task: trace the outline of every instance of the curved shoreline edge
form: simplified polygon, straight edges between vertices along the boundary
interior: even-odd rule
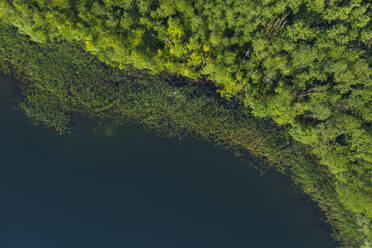
[[[6,73],[14,76],[21,80],[21,108],[30,119],[36,124],[54,128],[61,133],[68,131],[71,126],[71,113],[78,112],[90,117],[102,119],[112,118],[120,123],[133,117],[143,124],[164,134],[181,137],[189,134],[242,151],[248,150],[253,155],[263,157],[276,169],[286,175],[307,195],[316,202],[334,229],[334,237],[343,247],[368,247],[368,240],[363,229],[367,230],[369,222],[353,214],[344,208],[337,198],[333,183],[333,177],[325,167],[319,166],[304,146],[293,140],[284,128],[279,128],[271,120],[255,118],[236,100],[227,101],[220,98],[208,84],[195,84],[190,80],[169,75],[153,76],[134,70],[125,71],[111,68],[101,63],[93,56],[88,54],[77,45],[67,43],[39,44],[32,42],[9,26],[0,24],[0,69]]]

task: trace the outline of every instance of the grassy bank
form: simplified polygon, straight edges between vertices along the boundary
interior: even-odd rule
[[[0,67],[2,71],[14,75],[22,81],[20,107],[33,123],[56,129],[60,133],[68,132],[71,128],[71,115],[77,112],[93,118],[114,119],[120,123],[130,118],[135,118],[145,125],[164,134],[180,137],[191,134],[210,141],[227,146],[242,152],[247,151],[254,155],[264,157],[275,168],[289,176],[297,186],[317,203],[324,213],[328,221],[334,228],[334,236],[344,247],[368,247],[370,220],[362,215],[354,213],[346,209],[337,196],[335,185],[335,179],[326,166],[320,166],[305,146],[292,139],[285,128],[280,128],[268,119],[255,118],[239,101],[233,98],[229,101],[220,98],[211,84],[207,82],[194,83],[190,80],[166,74],[154,76],[135,70],[121,70],[110,67],[98,61],[96,57],[88,54],[79,46],[64,42],[39,44],[32,42],[25,36],[18,34],[16,30],[4,24],[0,24]]]

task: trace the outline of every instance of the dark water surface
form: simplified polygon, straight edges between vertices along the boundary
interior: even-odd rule
[[[323,248],[334,247],[328,229],[320,221],[320,215],[300,197],[288,189],[288,185],[282,177],[271,173],[260,176],[257,171],[247,166],[248,162],[237,161],[231,154],[206,143],[159,138],[134,125],[114,129],[108,126],[98,129],[95,134],[89,130],[79,129],[68,136],[59,136],[50,130],[31,127],[20,112],[11,109],[17,104],[11,94],[11,79],[0,75],[0,248],[200,248]]]

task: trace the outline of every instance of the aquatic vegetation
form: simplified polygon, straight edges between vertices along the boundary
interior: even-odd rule
[[[83,44],[85,49],[109,65],[120,68],[131,66],[157,73],[165,71],[195,79],[206,78],[216,85],[220,94],[227,98],[239,97],[255,116],[272,118],[276,123],[290,127],[289,132],[294,139],[311,147],[313,155],[319,158],[319,163],[327,167],[337,180],[336,185],[339,198],[347,208],[360,215],[372,218],[372,188],[371,184],[372,136],[370,127],[372,118],[371,104],[372,94],[371,44],[371,3],[366,0],[340,1],[287,1],[283,0],[257,1],[213,1],[209,0],[187,1],[160,0],[152,1],[93,1],[89,0],[75,1],[11,1],[1,0],[0,19],[16,27],[34,41],[42,43],[64,40]],[[98,112],[104,106],[96,106]]]
[[[372,183],[371,179],[372,147],[371,122],[372,118],[371,21],[371,4],[367,0],[344,1],[215,1],[171,1],[167,0],[147,1],[40,1],[12,1],[0,0],[0,18],[41,45],[30,43],[4,25],[0,39],[3,70],[18,71],[32,83],[24,86],[25,97],[21,106],[27,115],[37,123],[56,128],[61,133],[68,127],[69,113],[75,111],[88,113],[94,117],[134,115],[148,125],[176,133],[191,131],[203,136],[250,148],[253,153],[267,155],[271,153],[251,148],[269,145],[246,128],[269,123],[251,116],[270,118],[285,130],[283,139],[297,146],[305,145],[310,157],[318,163],[318,168],[304,167],[294,174],[326,174],[329,178],[323,183],[329,187],[324,194],[334,194],[332,199],[347,212],[333,214],[333,219],[353,224],[338,238],[351,247],[367,246],[372,238]],[[192,81],[167,75],[152,76],[136,71],[132,67],[156,74],[165,71],[197,80]],[[78,47],[83,47],[111,68],[98,63],[94,57],[83,53]],[[310,185],[303,188],[309,194],[322,191]],[[231,103],[217,97],[216,91]],[[214,91],[208,90],[211,82],[215,87]],[[204,96],[204,91],[217,101]],[[115,70],[111,67],[126,69],[125,71]],[[74,43],[74,46],[66,45],[66,41]],[[202,91],[194,83],[202,84]],[[265,130],[263,137],[271,137]]]
[[[107,125],[109,126],[104,127],[103,134],[107,137],[114,137],[115,135],[115,131],[113,126],[111,125]]]

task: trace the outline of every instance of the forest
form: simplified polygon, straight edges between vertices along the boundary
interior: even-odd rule
[[[365,0],[338,1],[332,0],[287,1],[281,0],[250,1],[242,0],[200,0],[196,1],[174,0],[145,0],[141,1],[111,0],[81,0],[77,1],[59,0],[0,0],[0,20],[28,37],[34,43],[24,42],[18,47],[10,41],[17,42],[21,36],[17,37],[13,29],[3,27],[1,42],[3,70],[13,71],[27,53],[34,62],[32,69],[22,65],[19,70],[29,69],[25,73],[34,84],[27,86],[25,100],[21,106],[25,113],[37,122],[54,127],[62,133],[68,126],[69,119],[66,113],[70,111],[93,111],[92,115],[101,115],[102,111],[123,106],[133,114],[142,102],[130,106],[123,104],[129,101],[104,83],[104,76],[96,78],[83,69],[83,58],[92,62],[93,57],[76,55],[82,48],[107,65],[97,66],[96,71],[113,70],[115,75],[122,71],[133,71],[130,78],[139,78],[140,71],[155,79],[159,75],[184,76],[194,86],[212,88],[223,98],[213,105],[239,103],[239,111],[232,116],[226,115],[218,123],[223,126],[222,134],[213,136],[230,137],[230,141],[244,139],[247,133],[227,123],[234,123],[244,129],[252,126],[248,120],[242,121],[242,116],[249,115],[256,122],[274,128],[265,121],[273,121],[298,146],[309,152],[309,157],[317,163],[318,174],[326,173],[328,179],[322,184],[330,184],[335,197],[331,200],[337,202],[322,208],[343,208],[351,217],[329,217],[336,221],[348,218],[360,228],[346,228],[339,240],[343,239],[347,247],[368,247],[372,241],[372,132],[371,128],[372,114],[372,4]],[[61,49],[66,42],[80,48],[68,50],[76,63],[54,64],[39,64],[51,49]],[[199,97],[190,109],[198,110],[205,119],[203,132],[198,122],[196,133],[212,132],[213,123],[207,99]],[[172,128],[187,129],[189,120],[182,116],[171,116],[178,124]],[[148,115],[143,120],[150,125],[155,118],[156,110],[146,110]],[[156,79],[147,81],[153,83],[153,91],[159,91],[159,82],[166,79]],[[177,92],[171,100],[179,104],[186,100]],[[75,79],[81,75],[69,74],[72,69],[77,74],[84,72],[85,80],[78,83]],[[139,93],[150,99],[154,93],[150,90]],[[136,115],[143,115],[145,110],[143,105]],[[62,50],[55,61],[63,61]],[[39,51],[33,48],[36,44],[44,48]],[[75,108],[62,109],[66,104]],[[311,195],[312,188],[308,188],[305,192]],[[45,74],[46,67],[50,75]]]

